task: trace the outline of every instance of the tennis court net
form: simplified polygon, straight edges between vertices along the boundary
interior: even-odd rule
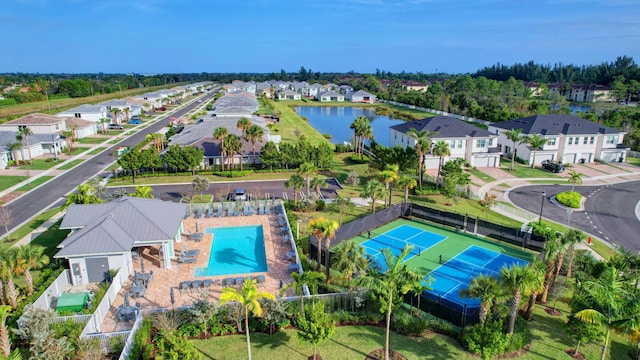
[[[445,257],[447,256],[439,255],[439,263],[446,266],[475,275],[476,274],[482,273],[494,275],[498,275],[499,273],[495,271],[479,265],[473,264],[469,262],[455,258]]]
[[[416,245],[405,241],[399,240],[389,236],[383,235],[379,235],[369,240],[371,240],[380,244],[385,245],[402,250],[407,246],[411,246],[412,248],[410,251],[410,253],[416,256],[420,256],[424,249]]]

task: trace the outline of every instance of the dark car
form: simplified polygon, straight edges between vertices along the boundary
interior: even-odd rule
[[[559,173],[564,171],[565,169],[564,165],[560,163],[556,163],[548,160],[544,160],[541,165],[543,169],[550,171],[554,173]]]

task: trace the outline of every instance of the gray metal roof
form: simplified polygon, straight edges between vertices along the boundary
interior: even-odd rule
[[[434,139],[442,139],[464,137],[488,137],[495,136],[488,131],[452,117],[442,116],[437,116],[405,123],[393,126],[390,128],[406,134],[410,129],[414,128],[419,131],[425,131],[436,132],[439,133],[432,138]]]
[[[502,122],[490,124],[493,126],[507,130],[516,129],[522,129],[522,134],[558,135],[562,134],[567,135],[610,134],[616,134],[623,133],[624,131],[598,124],[594,122],[570,115],[558,114],[550,115],[538,115]]]
[[[99,113],[107,109],[106,108],[106,107],[102,105],[83,104],[79,106],[59,113],[58,115],[61,114],[65,114],[86,113]]]
[[[114,107],[126,107],[130,105],[127,101],[123,100],[116,99],[112,99],[112,100],[105,101],[98,104],[97,105],[107,106]]]
[[[121,253],[129,251],[134,245],[173,239],[181,224],[187,205],[153,199],[145,199],[129,197],[123,197],[104,204],[70,205],[59,228],[64,229],[78,229],[58,245],[61,249],[54,257],[67,257],[85,255],[94,255],[112,253]]]
[[[205,121],[195,124],[185,126],[182,132],[173,136],[169,139],[169,145],[177,144],[180,145],[194,145],[204,139],[209,139],[212,143],[217,141],[213,140],[212,136],[216,128],[221,127],[226,128],[229,134],[234,134],[238,136],[242,135],[241,131],[237,129],[237,123],[241,116],[232,116],[230,117],[221,117],[205,118]],[[267,128],[265,119],[257,116],[247,116],[251,123],[262,127],[266,135],[270,132]],[[219,150],[213,150],[209,151],[210,155],[207,155],[207,147],[204,147],[205,152],[205,156],[216,156],[210,154],[217,153],[219,154]]]

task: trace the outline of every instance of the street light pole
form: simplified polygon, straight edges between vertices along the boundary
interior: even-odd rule
[[[299,225],[301,221],[302,220],[298,219],[296,221],[296,240],[299,239]]]
[[[544,204],[544,201],[546,196],[546,192],[543,191],[542,193],[542,197],[540,210],[539,219],[539,225],[541,225],[542,215],[543,208]]]

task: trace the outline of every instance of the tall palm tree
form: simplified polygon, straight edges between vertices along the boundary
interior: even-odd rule
[[[550,288],[554,281],[555,271],[559,254],[560,254],[561,246],[559,239],[556,237],[545,237],[545,240],[543,248],[544,259],[543,260],[546,265],[546,272],[544,285],[544,289],[540,296],[540,301],[546,304],[548,295]]]
[[[228,135],[228,130],[224,127],[218,127],[214,130],[213,137],[220,142],[219,149],[220,147],[221,160],[221,164],[222,170],[223,172],[225,168],[224,163],[224,155],[223,142],[224,138]]]
[[[424,291],[432,290],[432,288],[429,284],[433,282],[434,279],[429,275],[427,275],[428,279],[427,280],[429,281],[422,280],[415,282],[414,282],[409,285],[410,286],[410,290],[409,291],[413,292],[417,298],[417,313],[420,309],[421,311],[420,306],[422,295]]]
[[[129,194],[129,196],[141,198],[147,198],[151,199],[155,198],[151,191],[153,191],[152,187],[146,185],[143,185],[139,186],[135,186],[135,192],[131,194]]]
[[[297,204],[297,195],[299,190],[304,187],[304,180],[301,176],[297,174],[293,174],[290,178],[289,180],[285,181],[285,187],[288,188],[293,188],[294,196],[294,204]]]
[[[619,271],[613,267],[607,267],[597,279],[584,281],[577,291],[572,301],[574,306],[583,308],[574,315],[579,320],[590,323],[604,325],[607,329],[602,351],[601,356],[601,360],[605,359],[611,332],[630,320],[636,318],[640,312],[640,298],[637,291],[627,286]]]
[[[6,324],[6,320],[9,315],[11,311],[11,306],[3,305],[0,308],[0,348],[5,357],[8,358],[11,353],[11,344],[9,334],[9,330]]]
[[[444,159],[444,157],[450,156],[451,152],[448,143],[444,141],[440,140],[435,143],[432,148],[432,154],[439,157],[439,164],[438,168],[437,179],[438,183],[440,183],[440,173],[443,165]]]
[[[503,133],[507,138],[507,139],[512,141],[513,144],[512,151],[510,171],[514,171],[514,166],[516,151],[516,146],[524,141],[521,135],[521,134],[523,130],[521,129],[513,129],[512,127],[512,129]]]
[[[385,197],[386,193],[384,185],[379,181],[375,179],[370,180],[364,185],[363,190],[360,195],[365,198],[370,198],[372,202],[371,203],[371,211],[375,213],[376,201],[377,200]]]
[[[407,135],[412,137],[415,139],[415,143],[414,147],[419,157],[418,160],[418,176],[419,174],[418,182],[420,190],[424,189],[423,188],[423,177],[425,161],[426,156],[431,150],[431,138],[437,134],[437,132],[423,131],[419,131],[412,127],[407,133]]]
[[[99,126],[100,124],[101,131],[102,133],[106,133],[107,131],[107,124],[108,124],[110,120],[107,118],[100,118],[98,121]]]
[[[249,119],[245,117],[241,117],[237,122],[236,124],[237,128],[241,133],[241,137],[246,137],[247,130],[251,127],[251,123]]]
[[[130,108],[128,107],[124,107],[126,108],[122,108],[124,109],[122,110],[125,116],[125,120],[128,122],[130,118],[129,119]]]
[[[20,130],[16,133],[15,137],[16,141],[19,145],[20,148],[21,158],[22,163],[26,163],[24,151],[23,136],[22,132]]]
[[[460,296],[470,298],[476,298],[480,299],[479,320],[481,326],[484,326],[485,321],[490,312],[492,306],[495,300],[501,297],[503,293],[501,285],[497,278],[493,276],[481,274],[471,279],[468,288],[460,290]]]
[[[100,203],[101,199],[97,197],[95,189],[89,183],[85,183],[78,186],[77,191],[72,193],[68,195],[67,200],[64,206],[65,208],[72,204],[89,204]]]
[[[335,267],[337,269],[346,275],[346,279],[350,289],[352,285],[351,282],[354,273],[358,273],[365,272],[369,265],[365,253],[365,248],[352,241],[346,241],[339,244],[335,249],[336,258]]]
[[[574,192],[574,189],[576,184],[578,185],[582,184],[582,178],[583,174],[579,173],[578,174],[575,170],[571,170],[569,173],[569,177],[567,181],[572,184],[571,192]]]
[[[354,130],[355,149],[356,155],[362,156],[361,147],[360,143],[364,143],[364,139],[363,134],[365,131],[366,124],[369,124],[369,120],[364,116],[359,116],[354,119],[355,120],[351,123],[350,128]]]
[[[408,246],[395,258],[389,248],[381,250],[386,267],[386,271],[379,273],[373,273],[357,278],[354,282],[358,286],[374,290],[385,295],[386,315],[385,359],[389,360],[389,348],[391,315],[393,310],[394,300],[396,296],[400,296],[406,294],[411,288],[415,288],[414,284],[422,279],[424,274],[418,274],[410,270],[404,262],[405,258],[410,254],[412,247]]]
[[[319,200],[321,197],[321,190],[323,187],[327,188],[327,183],[325,179],[321,177],[317,176],[315,176],[310,180],[310,184],[311,188],[315,189],[316,195]]]
[[[365,144],[365,140],[369,140],[373,139],[373,131],[370,123],[368,119],[367,118],[367,122],[362,124],[364,125],[363,126],[361,132],[361,144],[360,155],[363,156]]]
[[[508,334],[513,335],[517,313],[521,302],[522,298],[530,294],[537,280],[535,271],[528,266],[513,265],[515,266],[502,268],[500,274],[500,278],[503,288],[510,294],[509,307],[509,313]]]
[[[112,108],[111,111],[113,115],[114,123],[118,124],[119,122],[119,115],[121,112],[122,111],[118,108]]]
[[[13,279],[17,266],[17,248],[5,248],[0,250],[0,279],[3,283],[4,288],[7,292],[9,303],[13,309],[16,309],[18,305],[18,293]]]
[[[45,248],[42,246],[28,244],[17,248],[16,259],[16,264],[15,275],[23,275],[28,289],[28,295],[30,295],[34,292],[33,283],[33,279],[30,271],[33,269],[39,269],[49,264],[50,259],[44,252]]]
[[[542,260],[536,259],[531,263],[529,265],[532,269],[536,275],[535,277],[536,281],[532,283],[532,287],[527,306],[525,313],[525,318],[530,321],[533,320],[533,315],[535,303],[537,296],[544,288],[544,279],[546,272],[546,265]]]
[[[304,162],[299,166],[298,170],[298,174],[305,178],[306,180],[306,193],[309,194],[310,188],[310,178],[316,174],[318,170],[314,163],[308,162]]]
[[[325,281],[325,275],[319,272],[311,271],[304,271],[302,275],[296,272],[291,273],[291,277],[294,279],[293,285],[294,291],[296,295],[300,296],[301,304],[301,313],[304,317],[304,293],[303,291],[305,283],[311,295],[318,293],[319,284]]]
[[[20,131],[25,141],[29,156],[29,163],[32,164],[32,156],[29,141],[29,136],[33,135],[34,134],[32,130],[28,127],[24,126]]]
[[[229,163],[229,171],[233,167],[235,170],[235,155],[241,152],[242,145],[240,139],[241,138],[234,134],[230,134],[223,139],[222,146],[227,156]],[[243,163],[241,158],[240,162],[241,172],[243,169]]]
[[[573,264],[575,256],[575,246],[579,243],[585,240],[585,235],[580,231],[576,229],[571,229],[564,233],[562,237],[564,242],[567,246],[567,254],[569,258],[568,263],[567,277],[572,278],[572,272]]]
[[[264,291],[258,291],[257,286],[257,280],[247,277],[244,282],[241,290],[231,287],[224,287],[220,296],[220,305],[221,305],[231,302],[237,302],[241,304],[244,310],[243,316],[245,321],[245,331],[247,342],[248,359],[252,360],[251,351],[249,324],[249,318],[251,315],[262,316],[262,307],[259,301],[261,299],[268,299],[276,301],[276,299],[274,295]]]
[[[261,143],[263,142],[264,132],[263,128],[257,125],[251,125],[247,131],[247,134],[252,144],[253,150],[253,163],[255,166],[256,160],[256,145],[259,141]]]
[[[535,168],[535,162],[536,152],[542,148],[548,141],[548,139],[542,137],[537,134],[533,134],[524,138],[527,143],[531,146],[533,156],[531,164],[531,168]]]
[[[74,139],[73,132],[69,130],[70,131],[64,131],[63,134],[67,143],[68,149],[68,151],[73,151],[74,147],[73,149]]]
[[[18,152],[17,151],[22,147],[21,143],[20,143],[14,142],[16,143],[10,143],[7,145],[9,150],[13,153],[14,161],[14,162],[16,165],[20,165],[20,160],[18,156]]]
[[[407,203],[408,201],[409,190],[414,188],[417,186],[417,182],[415,178],[405,175],[401,175],[398,181],[398,185],[404,189],[404,203]]]
[[[308,226],[312,233],[316,238],[318,243],[317,250],[317,271],[320,271],[322,250],[323,246],[323,238],[325,241],[325,247],[327,251],[325,253],[325,265],[328,271],[329,259],[329,254],[328,250],[330,246],[331,239],[335,238],[335,234],[340,225],[337,222],[323,217],[319,217],[309,221]],[[327,276],[327,283],[329,280],[329,276]]]
[[[392,200],[392,189],[393,183],[397,181],[399,177],[398,173],[399,171],[399,166],[396,164],[387,164],[382,172],[380,172],[378,176],[385,186],[386,191],[389,193],[389,197],[388,206],[391,206]]]

